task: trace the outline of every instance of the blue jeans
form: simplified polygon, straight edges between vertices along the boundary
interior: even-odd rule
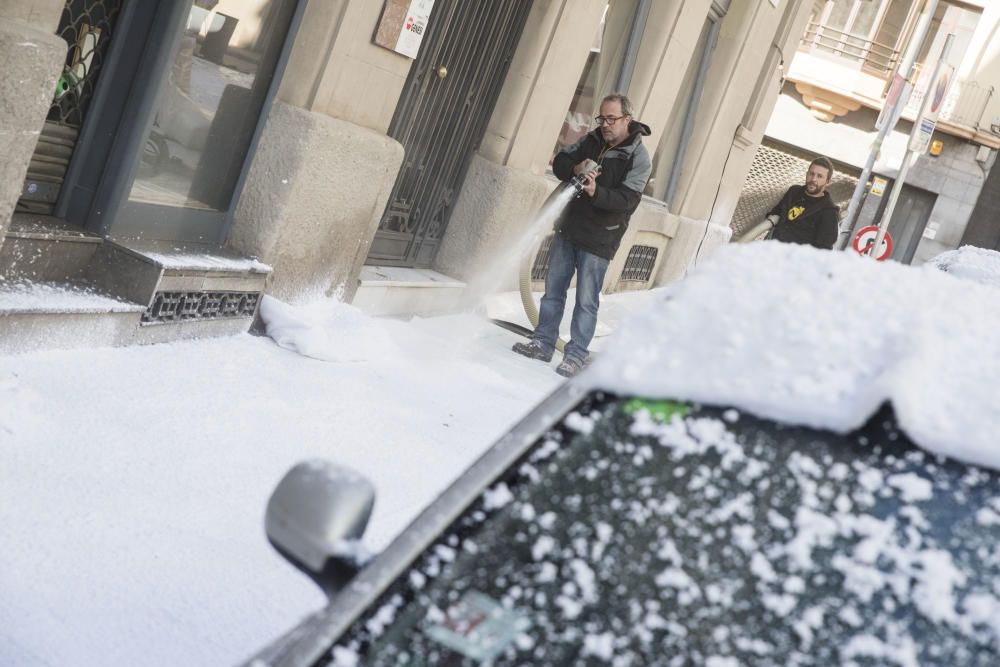
[[[545,292],[541,302],[538,325],[532,338],[546,350],[553,350],[557,339],[559,326],[563,316],[569,287],[575,271],[577,275],[576,299],[571,322],[571,340],[564,348],[564,356],[582,363],[588,357],[588,348],[596,328],[600,294],[609,261],[578,248],[555,233],[552,240],[548,271],[545,282]]]

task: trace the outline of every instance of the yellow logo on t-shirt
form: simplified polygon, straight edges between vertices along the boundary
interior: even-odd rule
[[[805,210],[804,206],[798,205],[800,206],[795,206],[789,209],[787,217],[789,221],[793,221],[799,217]]]

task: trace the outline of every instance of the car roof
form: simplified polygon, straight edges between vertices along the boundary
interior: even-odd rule
[[[930,266],[912,267],[891,261],[879,262],[852,253],[827,251],[788,243],[762,242],[744,245],[732,244],[715,251],[683,279],[660,291],[653,305],[623,322],[593,365],[597,384],[613,391],[725,405],[778,421],[846,433],[863,425],[886,401],[894,407],[901,427],[918,445],[934,453],[993,468],[1000,468],[1000,411],[995,408],[995,388],[1000,369],[1000,289],[947,273]]]

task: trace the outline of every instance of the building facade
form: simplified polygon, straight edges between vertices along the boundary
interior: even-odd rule
[[[866,187],[864,199],[848,240],[863,226],[879,224],[900,171],[912,127],[949,33],[955,36],[947,61],[954,67],[930,149],[917,157],[908,172],[888,228],[894,243],[891,258],[916,265],[942,252],[967,244],[993,249],[1000,248],[1000,225],[997,221],[1000,178],[993,169],[1000,142],[1000,44],[993,38],[1000,24],[1000,2],[953,0],[826,0],[817,3],[809,18],[732,223],[736,233],[753,223],[789,183],[801,181],[808,160],[818,154],[830,157],[838,168],[838,180],[831,192],[844,213],[876,135],[876,119],[889,104],[891,84],[907,49],[914,48],[917,62],[913,92],[894,131],[887,136]],[[918,40],[918,26],[923,13],[931,19],[923,40]]]
[[[0,8],[0,49],[11,64],[3,75],[2,139],[7,157],[0,197],[0,269],[8,294],[0,328],[8,350],[101,343],[124,344],[246,330],[264,291],[291,303],[334,294],[374,312],[428,312],[447,307],[478,274],[518,244],[556,184],[548,165],[557,148],[585,131],[604,94],[625,91],[654,134],[644,140],[653,158],[653,175],[605,283],[605,292],[647,288],[679,278],[699,254],[727,241],[738,198],[815,2],[811,0],[502,0],[486,3],[457,0],[183,0],[155,4],[124,0],[12,0]],[[535,279],[544,276],[544,247],[535,259]],[[12,307],[11,286],[29,306]],[[66,328],[71,315],[87,326]]]

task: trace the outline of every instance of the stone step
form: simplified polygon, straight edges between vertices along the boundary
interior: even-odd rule
[[[75,227],[56,218],[19,213],[14,215],[0,250],[0,277],[13,281],[61,281],[74,280],[82,276],[103,239],[80,228]]]
[[[247,328],[254,318],[271,269],[257,260],[240,257],[224,250],[211,250],[154,243],[136,244],[109,240],[100,247],[84,275],[86,282],[106,292],[145,306],[142,325],[178,323],[224,319],[245,319]]]
[[[0,280],[0,353],[16,353],[34,350],[158,343],[186,339],[234,335],[248,331],[256,315],[270,269],[256,260],[242,258],[223,251],[194,248],[137,246],[101,239],[81,274],[65,281],[19,280]]]
[[[14,354],[42,350],[121,346],[160,343],[189,339],[235,335],[246,332],[252,323],[251,317],[237,317],[179,320],[148,325],[141,322],[147,307],[139,304],[129,303],[82,286],[54,283],[7,284],[0,286],[0,354]]]
[[[144,306],[117,299],[93,289],[65,283],[47,282],[19,282],[5,281],[0,284],[0,353],[6,354],[28,352],[33,350],[125,345],[133,342]]]
[[[353,305],[368,314],[379,316],[428,316],[456,312],[462,308],[466,287],[464,283],[432,270],[397,267],[364,266],[361,271],[359,287],[352,301]]]

